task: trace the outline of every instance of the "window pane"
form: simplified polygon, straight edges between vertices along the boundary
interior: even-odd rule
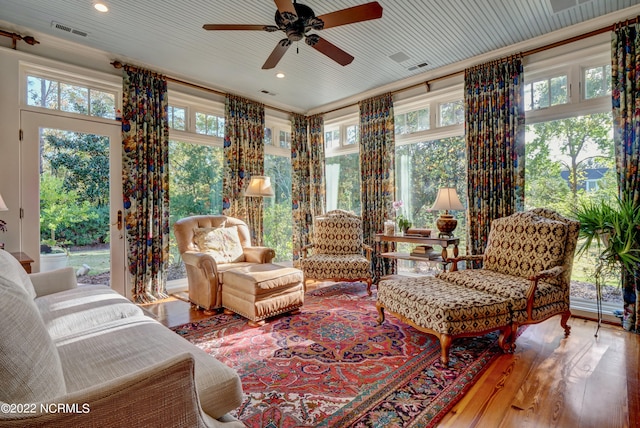
[[[169,144],[169,167],[171,171],[169,178],[170,210],[170,257],[169,280],[175,279],[186,278],[186,273],[177,248],[173,234],[173,225],[177,220],[189,216],[203,214],[222,214],[222,190],[223,148],[171,140]]]
[[[567,75],[563,76],[560,76],[550,79],[550,87],[551,105],[557,105],[564,104],[568,102],[568,96]]]
[[[217,126],[218,126],[216,135],[221,138],[224,138],[225,132],[225,121],[224,117],[217,117]]]
[[[572,213],[579,204],[588,200],[607,199],[615,197],[617,190],[613,143],[612,118],[611,113],[599,113],[586,116],[580,116],[528,125],[526,129],[525,192],[525,208],[544,207],[552,209],[568,217],[574,217]],[[594,283],[594,270],[597,260],[595,253],[575,257],[572,273],[572,281],[577,281],[576,286],[572,285],[571,290],[572,299],[576,297],[584,298],[583,285]],[[615,292],[618,283],[617,279],[607,278],[605,283],[614,287],[611,293],[602,292],[606,299],[616,299],[622,308],[622,296],[619,289]],[[591,285],[592,294],[595,301],[595,286]]]
[[[395,115],[394,118],[395,134],[398,135],[408,134],[409,132],[406,125],[407,115],[405,114]]]
[[[290,132],[282,131],[279,132],[280,147],[285,148],[290,148],[291,146],[290,138],[291,136]]]
[[[545,108],[549,107],[549,87],[548,80],[543,80],[541,81],[533,82],[533,108],[536,109]]]
[[[361,213],[360,182],[360,166],[358,153],[337,156],[334,156],[326,158],[326,197],[327,211],[335,209],[342,209],[355,212],[357,214]]]
[[[88,88],[62,83],[60,85],[60,110],[69,112],[73,112],[88,115],[89,111],[88,106]]]
[[[611,93],[611,65],[607,65],[603,66],[585,69],[584,73],[585,89],[585,99],[590,99],[607,95]]]
[[[37,106],[52,109],[58,109],[58,83],[53,81],[33,76],[27,76],[27,82],[28,90],[27,101],[28,105]]]
[[[336,148],[340,146],[340,133],[339,129],[335,129],[337,130],[331,130],[325,131],[325,147],[328,148]]]
[[[358,143],[359,137],[359,126],[357,125],[351,125],[353,126],[348,126],[346,129],[346,145],[353,145]]]
[[[178,130],[186,130],[186,124],[185,120],[186,114],[186,109],[172,106],[169,105],[168,112],[169,127]]]
[[[530,84],[525,84],[524,89],[524,103],[525,111],[529,111],[533,108],[532,95],[532,85]]]
[[[421,131],[430,129],[430,113],[429,108],[426,108],[419,111],[418,126],[417,131]]]
[[[453,125],[460,124],[464,123],[464,105],[462,100],[447,103],[443,103],[439,105],[440,113],[440,119],[439,126],[448,126]]]
[[[206,125],[206,129],[205,133],[208,135],[213,135],[214,132],[213,125],[216,118],[210,115],[206,115],[206,119],[205,121]]]
[[[291,261],[293,252],[292,239],[292,225],[293,221],[292,212],[291,183],[291,161],[289,157],[265,154],[265,175],[271,178],[272,186],[276,197],[270,198],[262,198],[265,205],[263,222],[264,230],[264,245],[274,249],[276,253],[275,261]]]
[[[106,118],[113,119],[115,118],[115,94],[92,89],[90,90],[91,108],[90,115],[93,116]]]
[[[267,145],[271,145],[273,144],[272,135],[272,129],[270,128],[265,127],[264,132],[264,144]]]
[[[203,113],[198,112],[197,111],[195,115],[196,117],[196,133],[202,134],[206,134],[207,132],[207,115]]]

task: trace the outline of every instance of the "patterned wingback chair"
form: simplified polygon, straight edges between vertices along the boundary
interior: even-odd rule
[[[564,217],[552,210],[542,208],[538,208],[497,219],[492,221],[487,246],[483,255],[464,256],[453,259],[451,271],[438,274],[439,278],[469,287],[498,294],[512,299],[513,323],[514,335],[519,325],[538,323],[558,314],[562,315],[561,324],[568,336],[570,327],[566,323],[571,315],[569,306],[570,280],[580,223]],[[483,261],[483,267],[478,269],[457,270],[457,263],[461,260]]]
[[[371,247],[363,243],[362,221],[357,215],[341,210],[335,210],[314,219],[314,242],[302,248],[302,256],[300,267],[304,274],[305,287],[308,279],[340,281],[363,281],[367,283],[367,292],[371,294],[372,275],[371,270],[371,257],[372,251]],[[313,252],[309,256],[309,250]]]
[[[275,256],[275,252],[272,248],[252,246],[249,229],[245,222],[236,218],[220,215],[199,215],[184,218],[177,221],[174,225],[174,232],[179,251],[186,268],[188,281],[189,299],[192,304],[207,311],[221,307],[221,289],[223,282],[224,272],[230,269],[258,263],[270,263]]]

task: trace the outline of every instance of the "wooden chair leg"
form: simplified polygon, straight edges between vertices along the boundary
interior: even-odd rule
[[[514,348],[515,340],[515,334],[512,330],[512,326],[509,325],[502,329],[501,329],[499,338],[498,343],[503,352],[509,352],[507,353],[513,352]],[[513,337],[513,342],[512,340]]]
[[[568,321],[571,316],[571,312],[570,311],[566,311],[562,313],[561,321],[561,325],[563,328],[565,332],[565,337],[569,337],[571,328],[572,327],[567,324]]]
[[[452,336],[448,334],[441,334],[439,338],[441,346],[441,356],[440,360],[444,366],[448,366],[449,360],[449,351],[451,346],[452,340]]]
[[[380,303],[376,303],[376,305],[377,311],[379,315],[377,319],[378,324],[380,325],[384,322],[385,318],[384,313],[384,308]]]

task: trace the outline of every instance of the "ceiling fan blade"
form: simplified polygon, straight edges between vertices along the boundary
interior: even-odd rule
[[[206,24],[202,26],[206,30],[241,30],[262,31],[267,31],[268,25],[254,25],[232,24]]]
[[[287,39],[280,40],[275,48],[267,59],[261,69],[271,69],[275,67],[286,52],[291,44],[291,42]]]
[[[345,66],[349,64],[353,61],[354,57],[349,54],[321,37],[317,36],[317,40],[314,44],[310,44],[313,48],[327,56],[343,66]]]
[[[378,2],[371,2],[362,5],[340,10],[316,17],[320,19],[324,22],[324,29],[335,27],[347,24],[381,18],[382,16],[383,9]]]
[[[284,19],[291,21],[297,19],[297,13],[293,4],[291,0],[274,0],[278,10]]]

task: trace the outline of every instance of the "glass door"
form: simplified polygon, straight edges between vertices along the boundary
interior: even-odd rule
[[[125,259],[122,216],[121,151],[121,129],[119,123],[109,123],[103,120],[79,119],[28,111],[21,111],[21,128],[23,132],[21,147],[21,205],[24,210],[21,227],[22,249],[35,260],[34,271],[46,271],[62,266],[72,266],[76,272],[80,284],[102,284],[109,285],[121,294],[131,297],[125,282]]]

